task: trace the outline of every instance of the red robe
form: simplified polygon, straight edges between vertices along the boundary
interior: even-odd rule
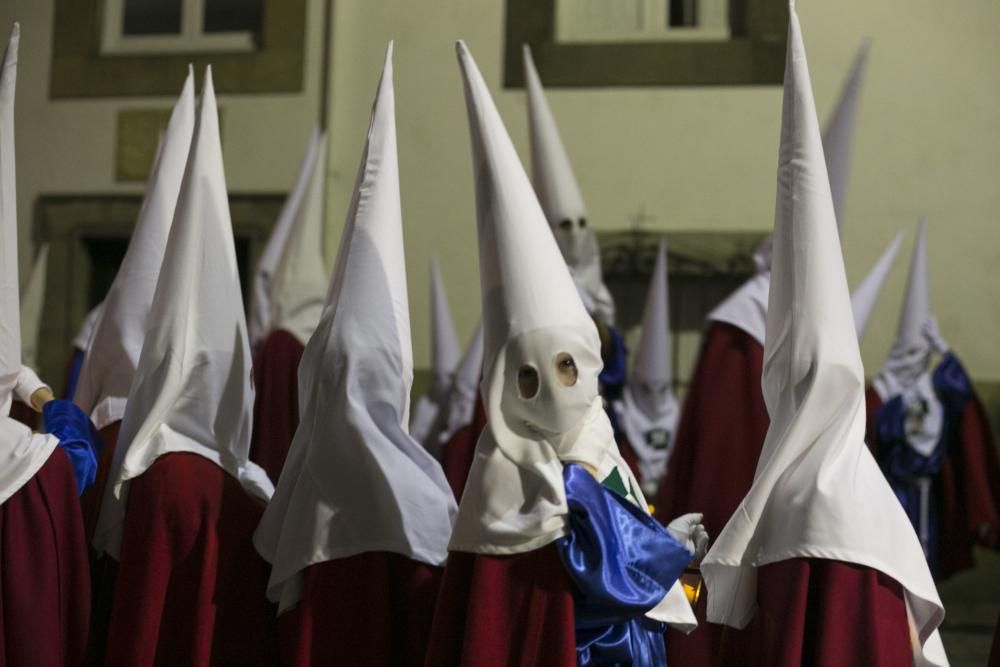
[[[82,506],[86,537],[89,544],[93,536],[101,506],[106,485],[122,421],[115,421],[102,428],[99,432],[102,443],[98,459],[98,466],[95,481],[80,497],[80,502]]]
[[[510,556],[491,556],[458,552],[450,552],[438,597],[425,662],[426,667],[514,665],[521,667],[576,667],[576,654],[572,586],[553,543],[527,553]]]
[[[298,387],[298,367],[305,347],[291,334],[284,330],[276,330],[269,334],[255,356],[253,371],[256,396],[254,404],[253,428],[249,458],[265,470],[273,483],[277,483],[299,422]]]
[[[887,575],[864,566],[824,559],[794,558],[758,568],[757,609],[751,623],[742,631],[725,629],[718,664],[752,667],[790,667],[802,665],[817,667],[838,667],[846,665],[864,665],[868,667],[894,667],[913,664],[903,587]]]
[[[937,580],[943,580],[961,571],[974,567],[973,547],[977,544],[994,549],[1000,549],[1000,460],[985,410],[977,395],[973,394],[961,414],[957,436],[950,441],[941,465],[938,497],[938,565]],[[865,395],[868,411],[866,442],[873,451],[877,451],[878,437],[875,415],[882,404],[877,392],[870,387]]]
[[[302,598],[296,607],[281,615],[278,620],[281,649],[281,664],[286,666],[331,665],[423,665],[442,569],[387,552],[370,552],[313,565],[304,570]]]
[[[742,329],[726,323],[712,322],[708,327],[680,417],[676,438],[667,471],[654,504],[656,517],[664,524],[684,513],[699,512],[704,513],[704,524],[712,537],[719,534],[752,485],[759,456],[770,423],[762,392],[763,346]],[[705,602],[701,601],[695,610],[700,626],[689,635],[670,629],[665,637],[669,665],[714,665],[722,635],[722,627],[705,621]]]
[[[478,439],[486,425],[486,416],[481,397],[477,397],[472,422],[454,433],[448,442],[443,446],[441,454],[441,464],[447,480],[453,491],[455,498],[460,500],[462,495],[473,460]]]
[[[65,452],[57,447],[46,462],[30,480],[0,506],[0,657],[0,665],[13,667],[43,665],[75,666],[82,664],[87,642],[90,607],[90,583],[86,544],[73,469]]]
[[[11,405],[9,415],[13,419],[21,423],[29,428],[33,431],[38,431],[40,422],[40,414],[31,407],[19,400],[14,400]]]
[[[275,609],[264,597],[270,569],[252,546],[252,535],[264,509],[260,501],[247,494],[236,479],[205,458],[190,453],[173,453],[160,456],[147,471],[130,482],[106,653],[107,665],[275,665],[278,660]]]

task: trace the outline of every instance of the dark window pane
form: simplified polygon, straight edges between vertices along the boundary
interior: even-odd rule
[[[124,0],[123,35],[144,35],[179,34],[181,30],[181,0]]]
[[[263,18],[263,0],[205,0],[204,29],[205,33],[236,32],[251,32],[258,44]]]
[[[668,0],[668,23],[669,27],[695,27],[698,25],[697,14],[697,0]]]

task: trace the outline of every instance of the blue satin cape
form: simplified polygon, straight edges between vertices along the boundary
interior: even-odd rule
[[[57,399],[47,402],[43,407],[42,412],[45,430],[59,439],[59,445],[69,457],[75,476],[79,495],[95,482],[98,467],[97,456],[101,446],[100,438],[86,414],[78,406],[67,400]]]
[[[577,659],[580,666],[631,665],[653,666],[666,664],[663,636],[665,624],[647,618],[643,615],[660,602],[691,560],[691,554],[654,519],[620,495],[600,484],[582,467],[571,464],[564,467],[564,481],[569,508],[569,534],[556,542],[562,562],[573,583]]]

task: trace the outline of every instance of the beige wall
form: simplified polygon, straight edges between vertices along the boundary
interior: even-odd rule
[[[906,229],[908,239],[862,347],[869,373],[876,371],[893,336],[915,219],[923,211],[929,215],[933,302],[943,330],[978,379],[1000,380],[1000,361],[991,332],[1000,328],[1000,287],[992,278],[1000,264],[1000,189],[994,184],[1000,169],[1000,49],[994,30],[1000,23],[1000,3],[975,0],[953,11],[929,0],[808,2],[798,2],[821,120],[829,112],[858,43],[866,34],[874,39],[859,128],[843,237],[850,280],[857,282],[898,229]],[[330,173],[331,224],[339,230],[356,169],[386,40],[395,39],[397,117],[414,346],[417,366],[426,365],[428,353],[426,264],[432,252],[439,253],[461,336],[469,334],[478,314],[478,279],[467,129],[461,86],[452,44],[463,37],[475,55],[522,156],[528,156],[523,91],[500,91],[504,8],[500,0],[411,0],[407,2],[340,1],[336,3]],[[641,205],[656,218],[651,227],[666,230],[713,229],[767,229],[772,223],[781,89],[771,88],[622,89],[558,90],[549,95],[597,229],[623,227]]]
[[[907,254],[915,218],[921,211],[929,214],[934,304],[944,332],[979,379],[1000,380],[1000,355],[993,354],[993,332],[1000,326],[1000,289],[991,278],[1000,258],[1000,189],[994,184],[1000,165],[1000,41],[995,38],[1000,6],[991,0],[973,0],[954,12],[928,0],[808,2],[798,3],[822,121],[829,111],[856,46],[865,34],[874,40],[858,135],[844,237],[848,275],[856,282],[897,230],[907,229]],[[339,0],[335,5],[331,92],[329,181],[330,257],[334,254],[367,125],[369,109],[387,40],[396,39],[397,120],[416,366],[428,364],[427,264],[432,251],[439,255],[461,338],[469,334],[478,315],[478,273],[466,119],[453,41],[463,37],[475,54],[522,156],[527,138],[523,91],[500,91],[504,6],[502,0]],[[780,88],[741,88],[556,90],[549,96],[590,209],[590,218],[598,229],[621,228],[640,206],[655,217],[650,227],[663,230],[766,229],[772,222]],[[19,219],[29,229],[34,201],[40,193],[139,191],[141,186],[114,182],[115,124],[118,109],[170,105],[170,98],[49,101],[48,89],[53,0],[7,0],[0,4],[0,27],[20,19],[23,31],[17,113]],[[220,96],[228,184],[232,191],[280,191],[288,188],[318,107],[322,2],[310,0],[304,93],[299,95]],[[905,256],[894,272],[863,346],[869,372],[875,371],[891,339],[905,273]],[[27,233],[23,233],[22,273],[27,274]]]
[[[115,98],[50,101],[49,88],[54,0],[5,0],[0,3],[0,39],[5,45],[10,24],[19,20],[21,27],[16,116],[16,136],[19,216],[22,249],[21,274],[26,277],[30,261],[30,234],[34,201],[43,193],[112,193],[141,192],[144,184],[115,182],[116,127],[118,110],[149,107],[168,108],[175,102],[173,97]],[[232,192],[285,191],[290,187],[309,133],[319,117],[320,73],[320,45],[322,29],[322,3],[309,1],[304,89],[301,94],[271,95],[219,95],[227,185]],[[196,72],[199,91],[204,73]]]

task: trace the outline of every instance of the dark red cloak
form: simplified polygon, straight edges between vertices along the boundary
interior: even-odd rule
[[[864,566],[823,559],[795,558],[758,568],[757,610],[751,623],[741,632],[726,628],[717,664],[751,667],[788,667],[806,665],[817,667],[840,667],[846,665],[864,665],[868,667],[895,667],[912,664],[913,659],[903,589],[899,583],[882,573]]]
[[[480,436],[486,425],[486,416],[481,397],[477,396],[473,418],[471,423],[455,432],[441,450],[441,464],[447,480],[452,489],[456,499],[460,500],[463,492],[474,457],[476,445]]]
[[[576,657],[572,585],[559,558],[555,543],[536,550],[512,556],[491,556],[458,552],[450,552],[437,601],[425,663],[426,667],[458,666],[517,665],[521,667],[576,667]]]
[[[147,471],[130,482],[106,653],[107,665],[275,665],[278,661],[275,609],[264,597],[270,569],[252,546],[252,535],[264,510],[261,502],[247,494],[238,481],[209,460],[191,453],[173,453],[160,456]]]
[[[698,512],[704,513],[704,524],[712,537],[718,535],[751,487],[769,422],[761,388],[764,349],[759,342],[742,329],[726,323],[712,322],[708,327],[682,410],[673,451],[654,503],[656,517],[665,524],[683,513]],[[705,621],[705,602],[701,601],[695,610],[700,625],[689,636],[671,629],[664,635],[669,665],[714,665],[722,636],[722,627]]]
[[[82,506],[86,537],[88,542],[92,539],[100,510],[107,481],[121,425],[121,420],[109,424],[99,431],[102,443],[98,459],[98,467],[94,484],[89,487],[80,497],[80,502]]]
[[[277,483],[299,422],[298,385],[298,367],[305,347],[290,333],[284,330],[276,330],[269,334],[255,356],[253,370],[255,389],[253,428],[249,458],[265,470],[273,483]]]
[[[296,607],[281,615],[278,620],[281,649],[281,664],[286,666],[331,665],[423,665],[438,588],[443,570],[393,553],[370,552],[309,566],[303,573],[302,598]]]
[[[38,431],[40,422],[40,414],[27,404],[15,399],[12,403],[10,409],[9,416],[34,431]]]
[[[990,549],[1000,549],[1000,460],[985,409],[974,392],[961,414],[957,430],[950,438],[941,467],[937,497],[938,509],[938,580],[943,580],[961,571],[975,567],[973,549],[977,543]],[[877,392],[870,387],[865,395],[868,408],[866,442],[873,451],[877,451],[879,437],[874,415],[882,404]]]
[[[39,471],[0,507],[0,665],[13,667],[43,665],[74,666],[82,664],[87,644],[90,607],[90,583],[86,544],[73,469],[65,452],[57,447]]]

